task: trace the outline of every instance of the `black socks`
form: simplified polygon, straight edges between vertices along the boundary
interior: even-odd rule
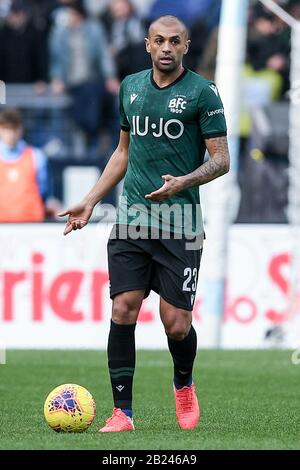
[[[115,408],[120,408],[129,416],[131,416],[132,404],[132,395],[133,379],[136,359],[135,344],[135,324],[131,325],[120,325],[111,321],[111,326],[108,341],[108,364]],[[184,340],[178,341],[172,339],[168,337],[168,346],[173,359],[174,367],[174,385],[179,389],[192,384],[192,371],[197,349],[197,335],[192,325],[190,331]]]
[[[197,349],[197,335],[192,325],[189,334],[181,341],[177,341],[172,339],[168,337],[168,343],[169,349],[173,359],[174,367],[174,382],[175,386],[179,389],[192,384],[192,371]]]
[[[120,325],[111,321],[111,326],[108,341],[108,346],[107,350],[108,354],[108,363],[114,402],[114,406],[123,410],[126,410],[126,414],[130,415],[130,411],[132,407],[132,390],[136,356],[135,351],[135,324],[131,325]]]

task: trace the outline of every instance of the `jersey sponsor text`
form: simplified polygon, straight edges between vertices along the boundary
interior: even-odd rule
[[[150,119],[148,115],[140,120],[140,116],[132,116],[132,130],[131,135],[135,136],[137,135],[141,137],[147,136],[150,132],[156,138],[160,138],[163,134],[170,139],[179,139],[183,135],[185,128],[183,123],[179,120],[175,119],[171,119],[165,122],[163,118],[159,118],[159,123],[150,123]],[[169,127],[172,126],[172,128]]]

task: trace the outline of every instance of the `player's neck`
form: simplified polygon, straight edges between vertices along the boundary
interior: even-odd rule
[[[153,67],[153,79],[157,85],[158,87],[162,88],[168,86],[177,80],[185,70],[182,64],[179,68],[170,73],[169,72],[165,73],[159,70],[155,67]]]

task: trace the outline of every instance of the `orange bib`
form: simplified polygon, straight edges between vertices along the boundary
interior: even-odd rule
[[[20,157],[14,161],[6,161],[0,156],[0,222],[40,222],[44,220],[44,205],[39,190],[38,184],[36,178],[36,172],[33,155],[33,149],[30,147],[26,147]]]

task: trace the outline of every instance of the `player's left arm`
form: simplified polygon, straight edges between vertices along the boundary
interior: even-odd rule
[[[205,139],[205,142],[210,158],[203,164],[193,172],[187,175],[182,177],[183,189],[203,185],[229,172],[230,166],[230,160],[227,137],[223,136],[221,137],[214,137]]]
[[[230,168],[230,159],[227,138],[225,135],[220,137],[214,137],[205,139],[205,143],[210,157],[207,161],[191,173],[183,176],[175,177],[171,175],[166,175],[162,176],[164,183],[160,189],[145,196],[148,199],[155,201],[160,201],[166,199],[179,192],[185,189],[202,185],[207,183],[227,173]]]

